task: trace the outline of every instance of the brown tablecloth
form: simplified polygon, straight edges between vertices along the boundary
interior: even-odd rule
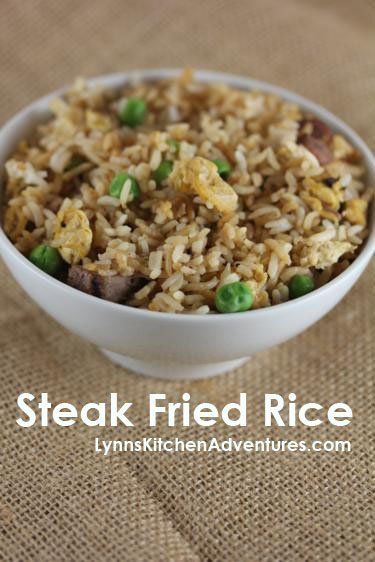
[[[0,272],[0,560],[16,562],[113,561],[271,561],[375,561],[373,546],[373,498],[370,481],[373,468],[370,445],[374,432],[373,374],[375,325],[374,298],[374,264],[348,297],[321,322],[290,342],[255,356],[239,370],[211,381],[189,383],[157,381],[140,377],[114,366],[92,346],[70,334],[44,315],[22,292],[1,265]],[[2,0],[0,6],[0,29],[1,75],[0,118],[2,122],[31,100],[80,76],[145,67],[192,66],[245,74],[285,86],[321,103],[349,122],[371,146],[375,147],[375,2],[268,0],[244,1],[153,1],[88,0],[44,1]],[[351,439],[352,453],[160,453],[94,454],[94,438],[131,439],[154,435],[198,439],[235,437],[241,439]],[[16,400],[19,392],[48,393],[53,403],[68,401],[78,404],[108,400],[109,392],[118,392],[121,399],[133,402],[134,429],[107,430],[83,426],[20,429],[16,424]],[[150,430],[147,426],[146,404],[149,392],[166,392],[171,401],[178,401],[183,391],[191,392],[193,404],[206,400],[220,405],[238,399],[239,392],[247,392],[252,409],[248,428],[236,430],[220,424],[211,428],[168,429],[164,426]],[[347,428],[334,428],[324,423],[316,428],[264,429],[261,411],[264,393],[296,392],[298,402],[348,402],[353,408],[354,420]]]

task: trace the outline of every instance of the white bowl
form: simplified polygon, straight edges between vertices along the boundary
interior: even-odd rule
[[[252,354],[283,342],[305,330],[327,313],[340,301],[358,279],[367,265],[375,249],[374,215],[371,222],[371,233],[354,262],[340,275],[322,287],[301,298],[279,305],[237,314],[209,315],[177,315],[137,309],[105,301],[78,291],[44,273],[27,260],[12,244],[0,228],[0,253],[14,277],[35,302],[64,327],[98,346],[115,362],[137,372],[153,376],[174,379],[187,379],[208,377],[230,370],[240,365]],[[221,73],[201,71],[196,73],[198,80],[209,82],[223,82],[238,88],[259,90],[276,94],[315,114],[335,130],[343,134],[361,153],[367,167],[369,184],[375,184],[375,159],[370,150],[354,131],[327,110],[291,92],[269,84],[246,78]],[[0,131],[0,169],[21,139],[27,137],[35,125],[49,116],[48,101],[63,91],[58,91],[33,103],[13,117]],[[116,74],[98,78],[91,81],[113,88],[124,84],[135,74],[146,80],[151,80],[173,76],[179,74],[178,70],[147,70],[130,74]]]

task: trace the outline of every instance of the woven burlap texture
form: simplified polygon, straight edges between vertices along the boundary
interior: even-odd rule
[[[256,356],[237,371],[210,381],[187,383],[150,380],[117,368],[92,346],[65,331],[41,312],[23,293],[1,265],[0,271],[0,559],[7,562],[168,561],[246,562],[341,561],[368,562],[375,559],[373,547],[373,498],[370,481],[373,470],[370,445],[374,430],[373,378],[375,323],[374,300],[374,264],[347,298],[322,321],[292,341]],[[246,74],[288,87],[328,107],[355,127],[370,145],[375,147],[375,47],[373,39],[375,15],[374,2],[271,0],[243,1],[152,1],[88,0],[44,1],[2,0],[0,6],[1,97],[0,118],[2,122],[29,101],[80,76],[137,68],[188,65]],[[352,453],[269,453],[132,453],[103,456],[94,454],[94,438],[136,439],[145,436],[178,437],[186,439],[233,438],[242,439],[351,439]],[[71,428],[56,427],[20,429],[15,421],[18,416],[16,401],[20,392],[48,392],[53,404],[66,401],[79,405],[89,402],[108,401],[109,392],[118,392],[121,400],[134,402],[132,418],[136,427],[105,430],[78,425]],[[147,403],[149,393],[166,392],[171,401],[178,401],[184,391],[190,392],[194,404],[205,400],[220,405],[238,399],[239,392],[247,392],[251,412],[247,429],[235,430],[220,424],[212,428],[147,428]],[[265,431],[261,409],[265,392],[296,393],[299,404],[315,400],[326,407],[337,401],[350,403],[355,417],[350,427],[334,429],[326,423],[316,428],[281,428]]]

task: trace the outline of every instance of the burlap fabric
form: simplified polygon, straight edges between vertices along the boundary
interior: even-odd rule
[[[0,319],[0,438],[0,559],[7,562],[96,561],[288,561],[373,561],[373,495],[370,485],[373,468],[370,445],[374,430],[373,378],[375,322],[373,265],[346,299],[319,324],[288,343],[258,355],[238,371],[207,382],[175,383],[145,379],[114,366],[91,346],[68,333],[38,310],[1,266]],[[373,2],[332,1],[299,2],[292,0],[155,2],[110,0],[46,1],[0,0],[1,122],[33,99],[80,76],[144,67],[191,65],[246,74],[280,84],[324,104],[353,125],[374,148],[375,144],[375,10]],[[353,450],[350,454],[142,453],[115,454],[106,458],[94,454],[93,437],[125,439],[147,436],[175,436],[195,439],[212,437],[310,439],[351,439]],[[53,402],[69,401],[77,404],[108,399],[109,392],[118,392],[121,399],[133,401],[134,429],[100,430],[83,426],[20,429],[15,423],[17,394],[27,391],[33,393],[48,392]],[[165,392],[176,402],[184,390],[191,393],[194,403],[207,400],[219,405],[237,399],[240,391],[247,392],[251,406],[249,428],[235,431],[221,424],[209,430],[195,426],[185,429],[147,428],[146,404],[149,392]],[[317,401],[326,406],[338,401],[348,402],[354,410],[354,420],[348,428],[329,427],[264,430],[261,412],[264,392],[296,392],[299,402]]]

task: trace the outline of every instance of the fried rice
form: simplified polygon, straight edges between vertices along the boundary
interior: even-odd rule
[[[365,182],[365,170],[361,157],[345,138],[297,106],[271,94],[233,89],[227,85],[198,83],[189,69],[179,77],[150,83],[135,82],[118,91],[90,87],[80,78],[66,95],[51,102],[51,118],[39,127],[30,139],[22,141],[6,165],[4,229],[11,240],[26,257],[41,242],[57,248],[67,267],[59,278],[66,282],[69,268],[77,266],[103,277],[140,278],[143,282],[121,302],[131,306],[172,313],[215,313],[215,294],[221,286],[238,281],[246,282],[254,297],[253,308],[275,305],[290,299],[288,282],[296,275],[311,275],[317,288],[343,271],[356,256],[367,234],[367,211],[372,192]],[[120,105],[130,97],[145,100],[148,112],[143,123],[135,127],[123,126],[118,117]],[[126,181],[119,197],[110,196],[109,187],[113,178],[125,171],[136,179],[141,195],[132,201],[130,180]],[[160,182],[155,181],[155,172],[166,159],[173,167],[172,172]],[[214,162],[217,158],[230,164],[231,170],[227,178],[221,177]]]

